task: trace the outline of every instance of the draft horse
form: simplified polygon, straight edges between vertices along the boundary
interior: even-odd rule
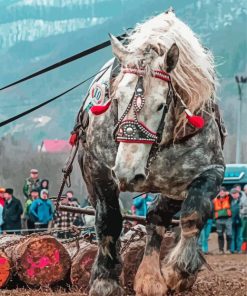
[[[167,11],[137,26],[122,43],[111,35],[112,49],[116,59],[107,63],[90,88],[78,118],[78,129],[80,133],[79,161],[91,202],[97,211],[95,224],[98,240],[99,250],[92,269],[90,295],[95,296],[124,295],[119,280],[122,264],[119,253],[119,238],[122,228],[122,218],[118,200],[120,191],[161,193],[150,206],[147,216],[147,239],[145,253],[135,278],[134,287],[136,295],[149,296],[165,296],[169,290],[182,290],[192,286],[204,261],[197,247],[198,236],[211,211],[210,199],[216,195],[222,182],[225,167],[222,149],[222,143],[224,136],[224,128],[217,109],[215,92],[217,83],[212,53],[203,47],[196,36],[188,26],[176,17],[172,11]],[[179,242],[164,261],[160,262],[159,258],[161,241],[166,230],[171,223],[172,216],[181,209],[180,221],[181,235]]]

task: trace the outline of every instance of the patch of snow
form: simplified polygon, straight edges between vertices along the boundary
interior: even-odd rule
[[[33,122],[37,123],[35,126],[35,128],[41,127],[45,126],[48,122],[50,122],[52,118],[48,116],[41,116],[36,118],[35,119],[34,117]]]
[[[40,19],[32,19],[20,20],[10,23],[1,24],[0,37],[1,44],[1,48],[8,48],[12,46],[16,43],[22,41],[33,41],[38,39],[74,31],[84,28],[86,28],[101,24],[102,24],[109,18],[103,17],[95,17],[91,18],[78,18],[66,20],[49,21],[45,21]]]
[[[22,0],[10,6],[12,7],[16,7],[31,6],[35,6],[54,7],[59,7],[59,8],[75,6],[92,5],[93,5],[100,2],[105,2],[108,0]]]

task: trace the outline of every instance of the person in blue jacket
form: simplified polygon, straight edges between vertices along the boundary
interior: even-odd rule
[[[232,217],[232,236],[231,249],[231,253],[241,253],[242,237],[242,228],[240,214],[240,192],[238,189],[234,188],[230,191],[230,192],[232,199],[231,205]]]
[[[44,231],[47,230],[49,222],[53,219],[53,207],[52,203],[50,199],[48,199],[48,192],[46,189],[42,189],[40,194],[40,198],[37,199],[33,201],[30,207],[30,214],[33,218],[35,221],[35,228],[40,229]]]
[[[149,206],[153,200],[153,197],[149,194],[145,193],[138,197],[133,200],[133,204],[135,208],[135,211],[136,215],[141,216],[145,216],[147,215],[147,211]]]

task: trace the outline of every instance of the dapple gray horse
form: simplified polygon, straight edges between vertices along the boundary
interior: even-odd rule
[[[111,35],[112,49],[116,58],[114,64],[111,60],[91,86],[87,97],[79,115],[77,129],[80,133],[79,162],[92,204],[96,210],[96,229],[99,247],[99,251],[92,270],[90,296],[123,295],[123,290],[119,283],[122,263],[119,254],[119,238],[122,228],[122,219],[118,199],[121,191],[161,193],[149,208],[147,218],[147,239],[144,257],[136,275],[134,285],[136,295],[157,296],[165,295],[170,290],[182,290],[192,286],[204,260],[197,247],[197,240],[200,232],[211,211],[210,199],[216,195],[222,182],[225,168],[222,150],[223,129],[215,101],[216,79],[213,58],[209,50],[203,48],[198,39],[188,26],[178,19],[171,10],[138,25],[122,43]],[[159,258],[160,246],[164,233],[171,223],[172,216],[181,209],[181,236],[177,245],[162,263]]]

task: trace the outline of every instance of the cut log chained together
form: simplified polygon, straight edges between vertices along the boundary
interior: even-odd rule
[[[5,235],[0,238],[0,288],[7,287],[13,281],[23,283],[31,287],[37,287],[52,286],[58,283],[65,282],[69,282],[72,290],[79,290],[83,292],[88,292],[91,269],[98,250],[97,244],[93,235],[81,234],[81,229],[86,230],[86,227],[80,227],[76,229],[78,235],[70,239],[64,240],[59,240],[51,235],[59,230],[53,230],[49,232],[31,234],[26,236],[14,235]],[[146,232],[144,225],[137,225],[129,230],[121,239],[121,254],[123,262],[123,271],[121,276],[121,280],[124,286],[129,290],[133,289],[133,279],[140,263],[144,252]]]

